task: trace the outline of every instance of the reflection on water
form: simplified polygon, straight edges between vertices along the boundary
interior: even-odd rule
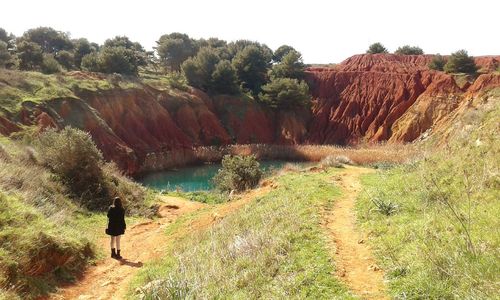
[[[159,190],[173,190],[180,189],[185,192],[201,190],[209,190],[213,188],[211,180],[221,166],[219,163],[205,165],[186,167],[173,171],[161,171],[148,174],[137,180],[145,186]],[[261,161],[260,165],[263,170],[268,172],[274,169],[278,169],[284,166],[288,162],[284,161]]]

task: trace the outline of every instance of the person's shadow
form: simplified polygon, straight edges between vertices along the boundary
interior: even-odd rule
[[[129,261],[128,259],[124,258],[123,258],[119,260],[121,265],[125,265],[136,268],[139,268],[143,266],[143,263],[139,261],[137,262]]]

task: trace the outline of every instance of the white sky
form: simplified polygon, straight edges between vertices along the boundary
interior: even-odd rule
[[[354,54],[363,53],[371,43],[380,41],[391,51],[404,44],[417,45],[423,48],[426,53],[448,54],[459,49],[467,49],[472,56],[500,54],[500,0],[476,0],[472,1],[456,0],[401,0],[397,1],[381,0],[309,0],[305,1],[285,0],[253,0],[249,1],[229,0],[155,0],[132,1],[128,0],[85,0],[81,1],[61,0],[3,0],[0,6],[0,27],[19,36],[27,29],[42,26],[49,26],[61,31],[70,32],[73,38],[84,37],[101,44],[105,39],[119,35],[127,35],[131,40],[140,42],[146,49],[151,49],[158,38],[164,33],[179,32],[185,33],[194,38],[218,37],[230,41],[238,39],[256,40],[266,44],[274,50],[282,44],[288,44],[302,52],[305,63],[332,63],[339,62]]]

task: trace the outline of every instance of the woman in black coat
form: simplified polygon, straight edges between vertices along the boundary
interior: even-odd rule
[[[109,209],[107,214],[108,220],[108,226],[105,233],[111,236],[110,247],[111,245],[111,258],[122,259],[120,252],[120,238],[124,233],[126,228],[125,217],[125,211],[123,207],[121,199],[119,197],[115,197],[112,205]],[[116,253],[115,250],[115,242],[116,244]]]

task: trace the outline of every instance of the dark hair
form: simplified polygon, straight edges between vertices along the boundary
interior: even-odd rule
[[[121,199],[119,197],[115,197],[113,200],[113,204],[114,206],[119,208],[122,209],[123,209],[123,207]]]

